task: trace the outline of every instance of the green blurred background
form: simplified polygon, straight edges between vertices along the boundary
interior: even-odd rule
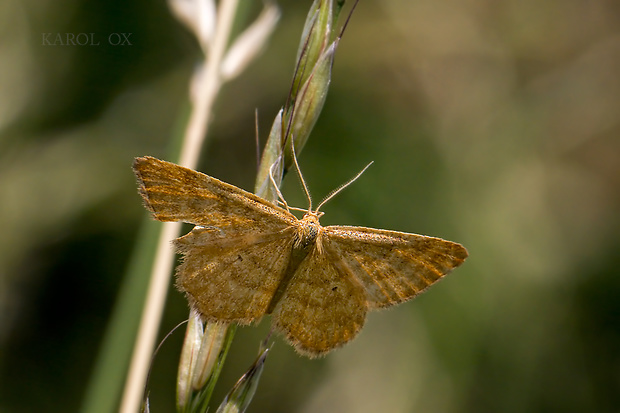
[[[331,90],[322,116],[299,161],[312,193],[319,199],[372,161],[376,162],[356,183],[324,207],[323,224],[352,224],[427,234],[461,242],[471,255],[463,266],[414,302],[371,315],[364,330],[352,344],[317,361],[300,357],[278,337],[250,412],[620,412],[620,3],[614,0],[414,0],[361,0],[336,56]],[[187,117],[187,82],[201,53],[192,35],[171,16],[165,2],[7,0],[0,3],[0,359],[0,412],[67,412],[80,410],[103,337],[145,216],[130,167],[134,156],[149,155],[166,158]],[[256,63],[222,91],[200,170],[246,189],[252,189],[255,174],[254,109],[259,108],[262,141],[288,92],[298,40],[310,1],[281,1],[282,17],[270,43]],[[151,393],[152,412],[172,411],[177,360],[183,333],[177,333],[163,346],[154,366]],[[218,401],[252,362],[269,327],[268,319],[257,327],[240,328],[214,398]],[[100,46],[52,46],[44,43],[42,33],[83,33],[98,35]],[[171,289],[161,335],[187,316],[186,304],[180,294]],[[307,206],[295,179],[289,178],[283,188],[290,205]],[[112,46],[107,43],[109,33],[131,33],[131,45]]]

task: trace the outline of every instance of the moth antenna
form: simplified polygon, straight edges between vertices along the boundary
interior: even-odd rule
[[[289,212],[291,212],[290,211],[289,207],[284,198],[280,190],[277,185],[273,176],[273,169],[276,164],[279,161],[275,161],[269,169],[269,176],[272,183],[281,202]]]
[[[327,197],[322,200],[317,208],[316,207],[315,213],[318,213],[320,208],[326,203],[347,187],[355,181],[372,165],[374,161],[372,161],[367,165],[351,179],[329,193]]]
[[[308,200],[308,212],[313,210],[312,209],[312,199],[304,179],[301,172],[296,156],[295,149],[293,145],[291,145],[292,147],[292,152],[294,164],[297,171],[304,191]],[[291,139],[291,144],[293,141],[293,139]]]

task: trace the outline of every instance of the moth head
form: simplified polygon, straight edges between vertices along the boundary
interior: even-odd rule
[[[317,238],[322,229],[319,220],[320,215],[312,211],[310,211],[305,214],[296,227],[296,234],[294,240],[294,246],[298,248],[301,247],[306,247],[318,241]]]
[[[309,210],[311,211],[306,212],[302,219],[303,220],[310,223],[314,223],[318,224],[319,222],[320,217],[324,215],[324,212],[314,211]]]

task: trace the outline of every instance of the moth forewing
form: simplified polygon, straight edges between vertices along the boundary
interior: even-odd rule
[[[324,227],[323,248],[341,274],[352,278],[362,285],[367,293],[369,307],[385,307],[409,300],[461,264],[467,256],[467,250],[459,244],[438,238],[400,232],[361,227],[337,226]]]
[[[242,225],[252,226],[255,231],[273,230],[273,226],[278,224],[291,225],[297,221],[296,217],[287,211],[249,192],[196,171],[168,162],[151,157],[141,157],[134,160],[134,171],[138,180],[140,193],[147,207],[156,219],[162,221],[181,221],[204,226],[215,226],[219,228],[232,228]]]

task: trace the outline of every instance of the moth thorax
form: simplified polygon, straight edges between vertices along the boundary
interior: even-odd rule
[[[320,225],[316,214],[308,213],[298,222],[295,244],[296,247],[302,247],[302,248],[314,243],[317,237],[320,230]]]

